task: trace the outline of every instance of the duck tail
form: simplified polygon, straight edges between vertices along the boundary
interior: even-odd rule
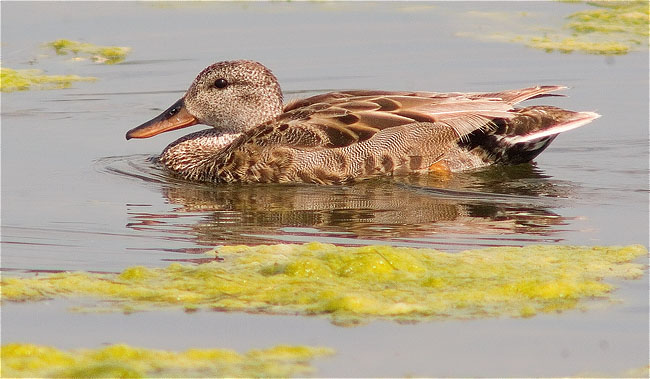
[[[580,127],[601,116],[593,112],[576,112],[550,106],[532,106],[515,110],[516,116],[509,119],[493,119],[493,128],[477,130],[468,135],[465,141],[458,143],[463,147],[482,157],[485,162],[509,164],[516,164],[529,162],[542,152],[560,133]]]

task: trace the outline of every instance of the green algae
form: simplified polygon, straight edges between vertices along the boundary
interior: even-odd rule
[[[622,55],[641,48],[647,48],[650,34],[650,7],[646,1],[587,2],[592,9],[577,12],[567,15],[565,24],[559,28],[534,26],[533,15],[523,12],[514,13],[482,12],[468,12],[467,17],[481,18],[493,25],[496,19],[508,20],[507,25],[512,29],[526,29],[523,33],[516,34],[512,32],[481,33],[465,32],[456,34],[460,36],[471,37],[483,40],[516,43],[524,44],[529,47],[552,52],[557,51],[563,53],[581,52],[589,54],[606,55]],[[522,23],[517,25],[517,20]]]
[[[642,367],[633,369],[631,369],[626,371],[621,375],[616,375],[619,377],[642,378],[646,377],[644,378],[650,377],[650,365]]]
[[[123,344],[113,345],[96,349],[81,349],[69,351],[60,350],[53,347],[28,344],[6,344],[0,348],[2,377],[108,377],[131,378],[154,377],[289,377],[313,373],[314,369],[309,363],[316,358],[333,354],[333,349],[318,347],[281,345],[261,350],[252,350],[243,354],[228,349],[190,349],[183,352],[175,352],[131,347]]]
[[[605,374],[601,372],[589,371],[584,371],[577,374],[572,377],[585,378],[650,378],[650,366],[637,367],[639,368],[630,369],[614,374]]]
[[[10,92],[27,90],[32,89],[56,89],[69,88],[74,82],[83,81],[96,81],[95,77],[82,77],[75,75],[45,75],[39,70],[16,70],[8,68],[0,67],[0,91],[5,92]]]
[[[605,33],[607,34],[620,33],[630,36],[643,37],[647,38],[650,34],[649,25],[650,7],[647,1],[634,1],[630,2],[621,1],[617,2],[598,2],[588,3],[599,8],[574,13],[567,17],[571,22],[566,26],[576,32],[583,33]]]
[[[33,89],[61,89],[71,87],[74,82],[83,81],[94,81],[98,78],[92,77],[83,77],[76,75],[44,75],[41,70],[31,69],[18,70],[7,68],[0,68],[0,91],[5,92],[23,91]],[[119,63],[125,59],[131,49],[127,47],[113,46],[102,46],[63,39],[59,39],[45,44],[45,45],[54,49],[57,55],[64,55],[71,54],[75,55],[75,60],[86,59],[88,58],[98,63],[111,64]]]
[[[176,264],[163,268],[130,267],[118,274],[100,274],[81,272],[60,273],[35,277],[6,277],[1,280],[3,301],[27,301],[59,297],[93,297],[102,300],[92,308],[76,309],[131,312],[166,307],[182,307],[189,311],[205,309],[259,313],[317,315],[329,317],[336,323],[350,325],[376,318],[403,321],[509,316],[516,317],[530,317],[542,312],[553,312],[575,308],[591,298],[607,297],[613,286],[601,280],[607,278],[639,278],[645,266],[631,261],[647,254],[646,248],[638,245],[614,247],[537,246],[492,248],[451,254],[434,250],[376,246],[351,248],[317,243],[301,245],[230,246],[217,248],[214,253],[224,260],[195,266]]]
[[[101,46],[82,42],[63,39],[59,39],[48,43],[45,45],[54,49],[57,55],[63,55],[72,54],[79,58],[82,56],[86,56],[95,62],[107,64],[115,64],[123,61],[131,50],[129,47],[113,46]]]
[[[613,41],[604,41],[600,42],[592,41],[587,41],[572,37],[552,36],[545,36],[543,37],[531,37],[526,43],[527,46],[544,50],[548,52],[558,51],[562,53],[570,53],[576,51],[581,51],[589,54],[610,55],[623,55],[628,53],[630,49],[629,45],[624,43]]]
[[[643,45],[647,47],[648,43],[650,13],[648,3],[644,1],[623,2],[591,2],[587,4],[597,8],[578,12],[571,14],[567,17],[568,22],[563,28],[570,31],[570,35],[564,32],[550,33],[543,36],[531,36],[524,42],[527,46],[544,50],[548,52],[557,51],[564,53],[570,53],[576,51],[601,55],[623,55]]]

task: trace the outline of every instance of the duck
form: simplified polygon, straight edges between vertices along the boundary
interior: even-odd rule
[[[511,165],[531,162],[561,133],[587,124],[601,116],[594,112],[578,112],[545,105],[515,106],[523,101],[558,95],[551,92],[568,88],[560,85],[545,85],[495,92],[449,93],[405,91],[351,90],[331,92],[284,103],[282,90],[276,76],[261,63],[249,60],[233,60],[214,63],[199,73],[181,98],[159,115],[127,132],[126,139],[148,138],[161,133],[200,124],[212,127],[183,136],[167,146],[158,158],[159,162],[175,175],[187,180],[212,183],[279,183],[296,182],[326,184],[343,184],[375,177],[419,174],[446,175],[493,165]]]

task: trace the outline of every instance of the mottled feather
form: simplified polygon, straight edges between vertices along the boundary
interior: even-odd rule
[[[495,163],[514,163],[527,162],[542,151],[558,133],[583,125],[598,117],[596,113],[567,111],[555,107],[535,106],[518,109],[513,106],[528,99],[552,96],[551,92],[566,88],[562,86],[543,86],[489,93],[396,92],[361,90],[332,92],[290,102],[281,109],[266,107],[263,99],[283,100],[275,77],[259,63],[260,72],[255,71],[255,61],[231,61],[214,65],[202,72],[185,96],[185,103],[194,104],[192,96],[201,96],[198,83],[213,83],[216,78],[229,78],[229,67],[239,73],[238,62],[245,62],[246,70],[252,70],[250,88],[241,87],[247,95],[214,99],[206,113],[213,122],[214,129],[192,134],[173,142],[159,158],[169,169],[188,179],[212,182],[285,182],[298,181],[328,184],[346,182],[381,175],[394,175],[426,172],[434,163],[458,171]],[[260,113],[250,120],[258,120],[262,114],[275,114],[263,122],[238,127],[245,114],[231,115],[239,123],[231,122],[228,117],[239,108]],[[252,100],[260,109],[243,104],[234,106]],[[246,77],[239,74],[237,83],[245,83]],[[265,91],[265,83],[272,83],[272,90]],[[227,109],[220,104],[230,101]],[[208,102],[203,95],[201,104]],[[261,92],[255,101],[256,92]]]

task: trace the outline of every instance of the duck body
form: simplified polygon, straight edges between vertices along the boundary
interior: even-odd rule
[[[542,86],[491,93],[392,92],[363,90],[326,93],[283,105],[281,91],[278,82],[268,69],[259,63],[250,61],[227,61],[208,66],[193,82],[185,96],[159,116],[129,131],[126,138],[146,138],[165,131],[200,123],[210,125],[214,128],[189,134],[171,143],[159,157],[160,162],[173,172],[188,180],[217,183],[232,182],[302,182],[328,184],[344,183],[382,175],[402,175],[432,172],[456,172],[494,164],[515,164],[529,162],[545,149],[559,133],[587,124],[600,115],[590,112],[574,112],[550,106],[532,106],[517,109],[514,105],[529,99],[552,96],[551,92],[566,88],[561,86]]]

